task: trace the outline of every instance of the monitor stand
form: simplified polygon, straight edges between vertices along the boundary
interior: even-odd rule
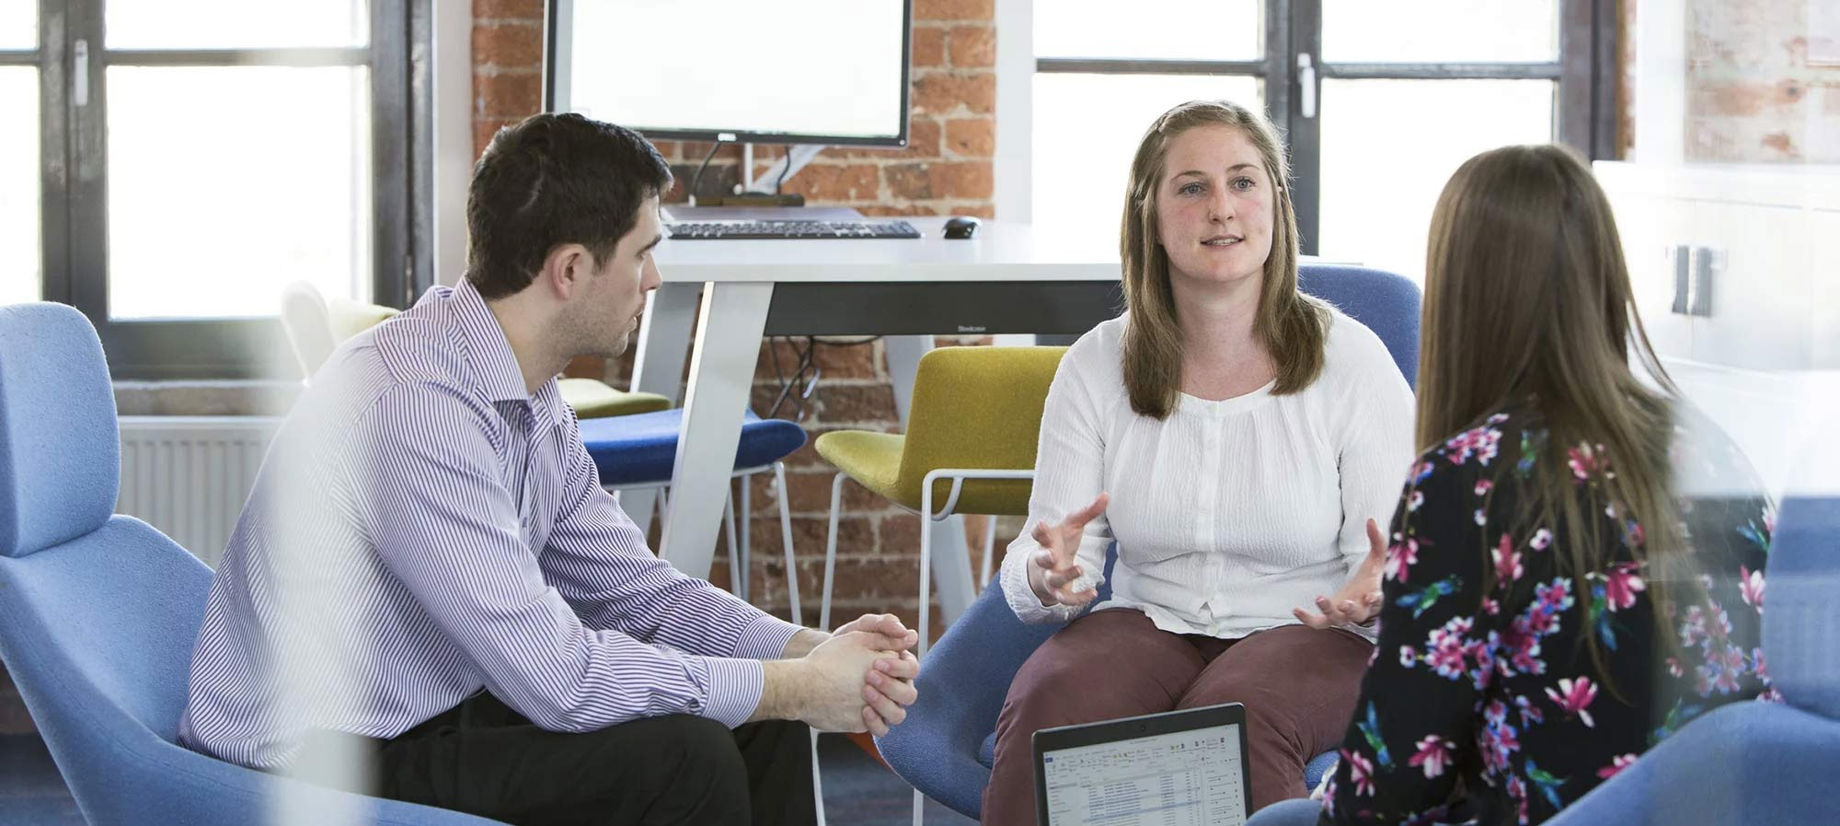
[[[665,222],[749,221],[782,220],[831,221],[864,221],[864,216],[854,208],[842,207],[693,207],[681,204],[670,204],[663,207]]]

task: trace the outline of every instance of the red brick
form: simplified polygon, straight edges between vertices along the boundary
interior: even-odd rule
[[[476,117],[508,119],[522,119],[541,110],[541,74],[534,73],[476,73],[474,77],[475,106],[474,113]]]
[[[928,172],[930,191],[937,198],[982,200],[991,198],[994,191],[994,178],[993,167],[990,161],[968,161],[964,162],[938,162],[929,165]]]
[[[912,204],[901,206],[881,204],[859,206],[858,210],[867,216],[936,216],[942,214],[937,206],[926,204]]]
[[[544,15],[544,0],[472,0],[472,16],[476,19],[518,19],[541,20]]]
[[[763,509],[756,497],[751,530],[751,556],[756,561],[771,558],[780,560],[783,571],[783,553],[781,541],[781,529],[776,510]],[[792,518],[793,540],[796,553],[801,558],[817,558],[821,563],[828,537],[828,517],[805,516]],[[856,555],[873,553],[877,544],[873,517],[845,516],[839,520],[839,553]]]
[[[514,22],[475,25],[472,32],[472,61],[475,66],[490,66],[521,69],[541,69],[542,53],[542,29],[535,23]]]
[[[786,477],[793,514],[797,516],[828,518],[834,468],[826,466],[813,472],[788,472]],[[869,515],[887,511],[898,506],[851,480],[846,480],[843,489],[843,513],[851,515]],[[771,475],[761,474],[755,477],[755,491],[754,506],[758,513],[777,519],[777,500],[773,493],[774,484]]]
[[[993,19],[994,0],[915,0],[914,16],[915,20],[964,20],[985,21]]]
[[[950,64],[957,68],[981,68],[994,67],[996,60],[996,31],[992,26],[963,26],[952,28],[950,35]]]
[[[873,343],[858,345],[846,345],[818,343],[812,349],[814,362],[821,371],[821,379],[871,379],[877,377],[877,350]],[[777,355],[780,372],[791,372],[799,359],[795,349],[804,349],[804,340],[775,339],[765,340],[757,358],[755,381],[777,381],[774,359]]]
[[[912,163],[910,164],[890,164],[883,169],[890,193],[894,198],[902,200],[926,200],[934,197],[931,187],[931,180],[927,173],[928,163]]]
[[[957,113],[960,107],[973,114],[991,114],[994,110],[994,101],[996,88],[995,75],[986,72],[975,74],[934,73],[921,76],[914,82],[913,107],[917,114],[947,115]]]
[[[937,67],[945,65],[947,29],[938,27],[917,27],[913,29],[911,48],[911,65],[917,67]]]
[[[945,122],[945,146],[952,154],[965,157],[984,158],[993,157],[996,146],[994,119],[986,117],[952,119]]]
[[[878,549],[883,555],[894,556],[911,556],[917,565],[919,551],[920,519],[917,513],[903,512],[882,516],[878,521]]]
[[[941,127],[935,118],[917,117],[910,120],[909,127],[908,145],[905,149],[893,150],[882,148],[837,148],[826,150],[823,156],[833,158],[888,160],[926,159],[938,157],[940,153]]]
[[[786,181],[786,192],[802,194],[811,202],[847,202],[876,199],[879,195],[880,179],[878,166],[866,164],[842,165],[810,164],[795,174]]]
[[[821,420],[828,424],[876,423],[896,420],[893,391],[889,385],[853,386],[847,385],[822,387],[816,394]]]
[[[651,141],[654,147],[659,153],[663,157],[669,162],[678,160],[680,144],[674,141]]]
[[[963,205],[955,207],[950,211],[955,215],[967,215],[987,219],[992,219],[996,217],[994,204],[987,204]],[[987,344],[991,342],[987,340],[979,343]]]

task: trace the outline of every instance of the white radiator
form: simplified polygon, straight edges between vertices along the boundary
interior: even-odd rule
[[[281,420],[274,417],[203,417],[129,416],[119,418],[122,445],[120,487],[116,511],[148,522],[208,564],[216,566],[253,484],[267,447]]]

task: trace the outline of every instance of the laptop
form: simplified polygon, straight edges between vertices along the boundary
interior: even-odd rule
[[[1247,740],[1244,705],[1234,703],[1037,731],[1033,738],[1039,826],[1240,826],[1248,817],[1249,779],[1245,763]]]

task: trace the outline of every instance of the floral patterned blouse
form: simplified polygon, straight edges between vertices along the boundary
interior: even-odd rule
[[[1531,406],[1500,412],[1426,452],[1414,467],[1391,527],[1378,642],[1324,804],[1324,823],[1540,823],[1622,769],[1687,721],[1723,703],[1770,695],[1759,638],[1765,562],[1775,514],[1761,494],[1681,495],[1682,508],[1699,575],[1699,588],[1674,587],[1675,610],[1657,630],[1642,566],[1628,549],[1643,536],[1641,525],[1617,517],[1592,490],[1615,469],[1600,445],[1580,444],[1564,451],[1577,493],[1599,519],[1602,540],[1615,549],[1601,570],[1588,572],[1586,593],[1557,564],[1562,525],[1512,526],[1536,463],[1546,460],[1547,431]],[[1678,474],[1745,483],[1739,490],[1757,490],[1742,455],[1713,428],[1676,431],[1674,463]],[[1580,636],[1594,635],[1616,692],[1604,684]],[[1658,643],[1657,633],[1674,635],[1677,650]]]

